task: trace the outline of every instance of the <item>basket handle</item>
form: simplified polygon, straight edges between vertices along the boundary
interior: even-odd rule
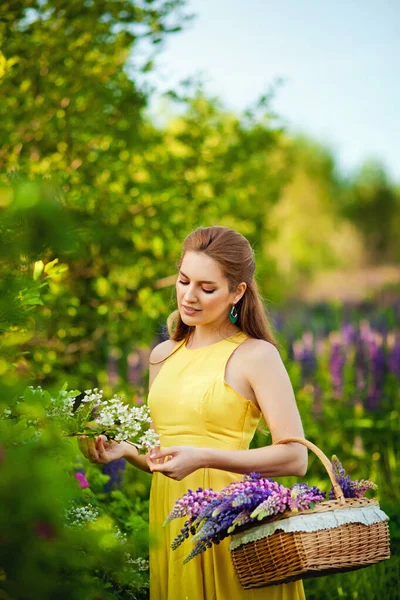
[[[327,456],[314,444],[308,440],[300,438],[295,437],[291,437],[282,439],[276,442],[275,445],[281,444],[292,443],[292,442],[301,444],[305,446],[314,452],[320,460],[325,468],[327,472],[332,484],[335,497],[341,505],[345,505],[345,500],[344,496],[343,491],[340,485],[337,481],[331,466],[331,463]]]

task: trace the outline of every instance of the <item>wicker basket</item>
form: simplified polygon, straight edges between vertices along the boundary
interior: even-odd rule
[[[246,589],[271,586],[306,578],[315,577],[362,568],[390,558],[389,530],[387,522],[388,518],[379,508],[378,501],[366,498],[354,499],[345,499],[341,487],[337,482],[329,460],[318,447],[307,440],[299,438],[289,438],[278,441],[278,444],[294,442],[303,444],[317,455],[325,467],[332,483],[336,500],[319,502],[314,509],[295,513],[288,511],[272,518],[268,517],[256,524],[239,527],[232,536],[230,545],[232,561],[241,584]],[[291,529],[319,529],[312,531],[283,531],[282,528]],[[362,522],[349,522],[336,526],[331,523],[352,520]],[[246,538],[256,540],[245,542]],[[371,519],[371,511],[376,515]],[[378,522],[369,524],[372,519]],[[319,517],[317,513],[326,513]],[[315,525],[316,519],[320,523]]]

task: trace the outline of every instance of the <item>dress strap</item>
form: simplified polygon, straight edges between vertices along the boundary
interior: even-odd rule
[[[221,358],[219,376],[222,376],[223,380],[225,379],[225,372],[227,364],[232,355],[235,351],[248,337],[247,335],[240,331],[236,336],[227,340],[225,344],[222,345],[221,354],[220,353]]]

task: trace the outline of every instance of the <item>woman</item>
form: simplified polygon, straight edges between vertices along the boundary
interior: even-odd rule
[[[168,319],[170,339],[157,345],[150,354],[150,390],[148,400],[155,430],[160,434],[161,447],[142,457],[129,443],[109,444],[102,435],[94,442],[80,441],[82,450],[93,462],[106,463],[124,455],[133,465],[153,473],[150,500],[150,531],[154,540],[150,549],[150,596],[152,600],[292,600],[305,599],[301,582],[245,591],[241,586],[231,563],[227,538],[184,565],[182,561],[192,548],[191,540],[187,540],[174,552],[169,546],[183,524],[178,519],[163,529],[162,524],[177,499],[189,489],[208,488],[219,490],[249,472],[259,472],[265,477],[304,476],[307,469],[307,450],[300,444],[273,445],[256,449],[248,449],[260,419],[263,415],[271,432],[273,443],[285,437],[305,437],[292,387],[269,327],[254,277],[255,265],[253,252],[249,243],[241,234],[228,228],[216,226],[196,229],[184,241],[176,288],[178,310]]]

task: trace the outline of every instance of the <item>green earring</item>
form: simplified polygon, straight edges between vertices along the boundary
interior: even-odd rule
[[[229,314],[229,318],[232,323],[236,323],[236,322],[238,318],[238,314],[235,305],[233,305],[231,309]]]

